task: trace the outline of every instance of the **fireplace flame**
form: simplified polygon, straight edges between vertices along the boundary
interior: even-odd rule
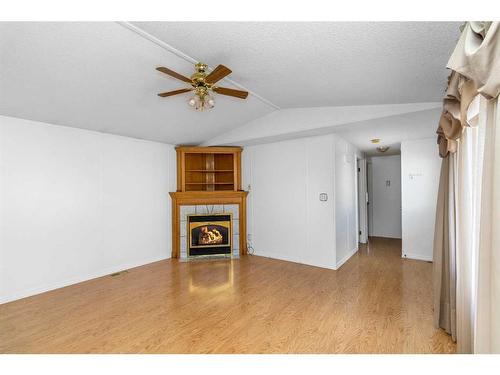
[[[200,228],[199,243],[200,244],[204,245],[217,244],[221,244],[223,241],[223,237],[221,233],[216,229],[209,230],[207,226],[205,226]]]

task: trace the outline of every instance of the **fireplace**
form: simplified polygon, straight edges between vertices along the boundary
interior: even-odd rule
[[[188,256],[227,255],[231,255],[232,243],[232,214],[217,214],[199,215],[187,215],[187,222]]]
[[[201,256],[209,256],[215,254],[231,255],[231,259],[247,254],[246,218],[246,199],[248,192],[242,190],[241,156],[242,148],[238,147],[205,147],[179,146],[176,149],[177,157],[177,191],[169,193],[172,199],[172,258],[178,258],[183,261]],[[191,216],[188,221],[188,216],[197,214],[201,217]]]

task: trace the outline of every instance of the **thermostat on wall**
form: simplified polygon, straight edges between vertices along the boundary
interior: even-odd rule
[[[320,193],[319,196],[319,200],[322,201],[326,201],[328,200],[328,196],[327,193]]]

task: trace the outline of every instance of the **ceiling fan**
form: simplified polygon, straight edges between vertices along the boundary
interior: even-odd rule
[[[230,74],[232,71],[223,65],[219,65],[211,72],[207,74],[208,65],[198,62],[195,66],[196,72],[189,78],[184,76],[176,72],[164,67],[156,67],[157,70],[191,85],[191,87],[157,94],[161,97],[166,97],[189,92],[194,91],[194,96],[188,100],[188,104],[196,109],[201,111],[215,107],[215,101],[209,92],[215,92],[222,95],[231,96],[243,99],[247,98],[249,92],[228,88],[215,86],[215,83]]]

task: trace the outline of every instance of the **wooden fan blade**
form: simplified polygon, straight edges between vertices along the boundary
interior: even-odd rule
[[[236,97],[242,99],[246,99],[248,95],[248,92],[228,88],[220,87],[214,87],[213,90],[219,94]]]
[[[230,74],[232,71],[228,68],[222,65],[218,65],[205,79],[205,81],[211,84],[215,83]]]
[[[194,89],[187,88],[185,89],[181,89],[173,91],[161,93],[158,94],[158,96],[162,97],[166,97],[171,96],[188,92],[193,90]]]
[[[157,67],[156,70],[157,70],[171,76],[180,80],[188,83],[192,83],[191,79],[186,77],[167,68],[163,67]]]

